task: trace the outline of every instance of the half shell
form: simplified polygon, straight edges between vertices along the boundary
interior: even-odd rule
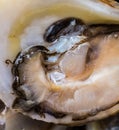
[[[61,72],[66,73],[63,75],[54,69],[50,73],[44,62],[46,57],[50,55],[52,51],[52,47],[43,39],[43,35],[46,29],[54,22],[65,17],[74,17],[82,19],[90,30],[91,24],[112,24],[119,24],[119,16],[118,3],[110,3],[109,1],[89,0],[81,1],[83,0],[52,0],[46,3],[46,2],[38,0],[34,2],[33,0],[28,1],[18,0],[14,1],[14,8],[12,3],[13,1],[1,0],[0,26],[2,29],[0,32],[0,41],[1,39],[0,50],[2,53],[0,56],[0,84],[1,82],[0,91],[0,98],[8,109],[15,111],[15,109],[20,112],[33,118],[39,120],[61,124],[67,124],[80,125],[95,120],[103,118],[116,113],[119,109],[118,100],[119,95],[118,90],[119,76],[118,78],[119,68],[118,66],[119,62],[119,57],[118,30],[109,32],[108,34],[103,33],[99,35],[91,37],[85,33],[75,38],[76,42],[82,39],[85,41],[77,46],[73,51],[69,48],[65,50],[65,53],[57,65],[60,67]],[[18,56],[13,65],[6,65],[5,60],[9,59],[13,61],[19,51],[21,51],[20,55],[22,59],[28,53],[29,57],[29,51],[32,47],[41,45],[48,49],[44,50],[38,49],[32,56],[31,61],[27,56],[24,63],[15,63],[19,60]],[[24,75],[26,76],[25,82],[19,85],[23,93],[17,93],[18,89],[14,92],[12,85],[13,81],[17,80],[15,76],[19,76],[24,82]],[[91,58],[91,62],[86,62],[87,55],[91,54],[89,51],[90,45],[93,49],[93,54],[97,57]],[[61,37],[58,39],[61,43],[65,41],[70,42],[72,37]],[[19,69],[17,75],[15,71],[12,76],[11,69],[15,67]],[[60,78],[60,82],[56,80],[57,74]],[[97,25],[102,27],[104,30],[104,25]],[[15,66],[20,64],[20,68]],[[30,84],[26,84],[26,80]],[[80,67],[77,70],[76,66]],[[36,76],[39,79],[36,81]],[[13,110],[13,103],[15,108]],[[96,50],[97,54],[94,54]],[[77,55],[81,55],[78,58]],[[74,63],[73,65],[68,63]],[[86,63],[87,67],[84,67]],[[74,71],[76,67],[76,72]],[[100,32],[99,28],[98,32]],[[74,43],[74,36],[73,41]]]

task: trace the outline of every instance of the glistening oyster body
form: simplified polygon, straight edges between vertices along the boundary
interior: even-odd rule
[[[61,124],[65,124],[80,125],[95,120],[107,117],[118,112],[118,96],[119,98],[118,89],[118,77],[119,69],[118,65],[119,59],[118,28],[119,19],[117,5],[114,9],[114,4],[107,1],[103,2],[97,1],[89,1],[91,0],[83,1],[79,0],[71,1],[53,1],[46,3],[40,1],[32,2],[24,1],[24,5],[21,9],[22,2],[18,0],[15,4],[19,11],[12,15],[13,10],[12,6],[8,8],[4,2],[2,2],[6,12],[10,12],[14,19],[10,19],[6,17],[0,22],[3,29],[0,35],[3,43],[0,47],[3,52],[5,53],[0,56],[1,62],[1,89],[0,98],[6,106],[6,110],[18,111],[35,119]],[[60,24],[64,17],[68,18],[69,22],[67,22],[63,19],[66,23],[66,26],[61,26],[60,30],[55,31],[53,40],[47,41],[48,36],[53,37],[49,35],[54,28],[54,23],[56,28],[61,25],[57,22],[60,18]],[[13,65],[7,65],[3,62],[7,59],[14,60]],[[51,19],[48,24],[43,22],[48,20],[47,19]],[[9,21],[9,24],[5,25],[3,21]],[[19,47],[20,54],[16,57],[18,51]],[[37,31],[40,27],[43,32]],[[46,33],[43,40],[43,35],[46,29]],[[5,79],[8,74],[9,76],[8,80]],[[100,25],[93,25],[100,22]],[[41,27],[41,23],[46,26]],[[32,29],[37,30],[32,33]],[[14,24],[13,28],[10,26]],[[17,18],[21,15],[20,19]],[[9,50],[9,46],[11,50]],[[12,67],[12,74],[11,70]]]
[[[30,115],[40,115],[35,118],[40,119],[47,121],[63,124],[74,124],[80,124],[97,119],[103,118],[110,115],[114,114],[118,107],[118,76],[119,70],[118,65],[119,61],[118,56],[118,51],[119,47],[118,40],[118,25],[90,25],[89,28],[87,24],[87,26],[80,35],[74,36],[78,34],[74,32],[74,35],[62,36],[55,42],[51,45],[46,48],[43,46],[34,46],[27,49],[19,54],[14,63],[12,71],[15,78],[13,85],[13,87],[16,92],[18,96],[15,102],[13,107],[21,111],[23,110],[26,114],[28,110]],[[62,38],[67,40],[66,45],[61,42],[60,43],[60,49],[53,47],[59,45],[59,42]],[[76,44],[72,43],[70,47],[70,38],[75,39],[77,37]],[[50,62],[54,55],[57,60],[54,62]],[[102,33],[97,33],[101,28]],[[84,39],[80,41],[80,37],[84,37]],[[115,94],[112,97],[112,89]],[[112,82],[111,78],[114,78],[113,82]],[[66,49],[67,43],[69,45]],[[108,99],[111,102],[107,102]],[[106,57],[108,53],[108,58]]]

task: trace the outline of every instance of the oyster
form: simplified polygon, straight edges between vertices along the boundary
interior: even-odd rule
[[[119,50],[118,39],[119,41],[118,35],[119,25],[90,25],[86,28],[83,23],[84,29],[80,28],[77,29],[82,31],[66,34],[66,36],[61,36],[50,45],[46,48],[40,45],[30,47],[24,50],[18,55],[13,63],[12,72],[14,77],[13,88],[17,95],[17,97],[12,107],[25,113],[29,112],[29,115],[33,116],[37,119],[57,123],[64,124],[83,123],[97,119],[103,118],[110,115],[114,113],[118,107],[118,70],[119,72],[118,65],[119,62],[118,57],[118,48]],[[51,30],[51,33],[55,31],[51,24],[52,31],[50,28],[47,30],[49,34],[46,39],[52,37],[49,30]],[[60,21],[64,23],[66,19],[72,21],[71,17]],[[112,97],[112,89],[115,94]],[[110,102],[108,102],[104,99],[110,99]],[[62,35],[64,31],[59,30]],[[73,18],[74,22],[78,19]],[[113,83],[110,79],[114,78]],[[53,26],[57,26],[56,22]],[[53,60],[55,56],[56,61]],[[101,29],[102,33],[99,33]],[[108,52],[108,58],[106,57]],[[73,39],[71,42],[71,38]],[[98,34],[97,29],[99,32]]]
[[[19,112],[30,117],[31,118],[57,124],[76,125],[80,125],[107,117],[117,113],[119,109],[118,100],[119,95],[118,92],[118,85],[119,81],[118,77],[119,69],[118,65],[119,63],[118,53],[119,47],[119,18],[118,1],[100,0],[84,0],[86,1],[76,0],[70,1],[64,0],[52,0],[46,3],[42,1],[38,0],[34,2],[32,0],[28,1],[16,0],[14,3],[15,7],[11,4],[6,4],[6,1],[1,0],[1,15],[0,25],[2,29],[0,33],[1,44],[0,45],[1,52],[3,52],[0,56],[0,83],[1,81],[0,93],[1,109],[0,120],[2,125],[6,120],[9,125],[9,113],[12,114]],[[6,13],[11,17],[2,16]]]

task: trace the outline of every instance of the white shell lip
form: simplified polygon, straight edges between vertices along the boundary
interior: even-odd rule
[[[78,0],[59,0],[61,1],[57,0],[51,0],[49,3],[43,4],[42,0],[39,4],[41,4],[42,8],[46,7],[50,6],[49,7],[56,4],[57,6],[57,3],[60,5],[64,4],[65,6],[68,5],[66,6],[71,6],[75,8],[79,8],[79,13],[83,11],[84,11],[85,15],[88,15],[88,22],[95,22],[97,23],[99,22],[100,24],[100,22],[102,18],[102,22],[106,20],[107,21],[109,22],[109,20],[112,24],[112,22],[116,22],[119,23],[119,9],[115,7],[109,6],[109,5],[105,3],[100,0],[84,0],[86,1]],[[84,18],[85,21],[85,17],[81,16],[81,14],[78,16],[83,18],[82,19]],[[96,20],[99,16],[99,19],[97,20],[100,20],[100,21],[98,21]],[[92,19],[93,15],[94,16],[93,20],[95,21],[92,21]],[[86,20],[87,22],[87,19]],[[91,18],[91,21],[90,20]]]
[[[118,16],[119,9],[116,8],[108,5],[108,4],[105,3],[100,0],[87,0],[83,1],[79,0],[74,0],[77,2],[86,8],[87,8],[88,11],[89,9],[89,13],[92,13],[92,16],[95,11],[96,11],[97,14],[103,16],[108,17],[112,16],[110,17],[113,18],[118,21],[119,19],[119,14]]]

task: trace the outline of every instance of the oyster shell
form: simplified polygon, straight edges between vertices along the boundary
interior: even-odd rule
[[[18,111],[35,119],[60,124],[81,125],[88,122],[106,117],[116,113],[119,109],[118,100],[118,73],[119,69],[118,64],[119,60],[118,55],[119,55],[118,51],[119,47],[118,42],[118,25],[113,25],[119,23],[118,8],[118,3],[113,1],[114,2],[98,0],[94,1],[90,0],[80,1],[82,0],[66,1],[52,0],[46,3],[42,1],[38,0],[34,2],[33,0],[28,1],[18,0],[14,1],[14,9],[11,1],[1,0],[1,14],[0,27],[3,29],[0,32],[1,45],[0,43],[0,51],[3,52],[0,56],[0,80],[1,84],[0,91],[0,100],[5,103],[6,113],[7,116],[7,111]],[[79,36],[74,30],[73,35],[57,35],[57,37],[53,43],[47,43],[43,37],[46,29],[55,22],[61,19],[71,17],[78,19],[81,19],[86,26]],[[13,61],[20,50],[21,52],[14,62],[14,65],[10,64],[10,65],[5,64],[5,60],[9,59]],[[12,85],[14,79],[14,91]],[[13,67],[13,74],[12,76],[11,69]],[[40,48],[44,46],[45,50]],[[4,123],[4,119],[0,122]],[[95,24],[101,24],[99,25],[93,25]],[[25,62],[21,61],[25,59]],[[17,82],[19,78],[20,82]],[[67,43],[69,43],[67,47]]]

